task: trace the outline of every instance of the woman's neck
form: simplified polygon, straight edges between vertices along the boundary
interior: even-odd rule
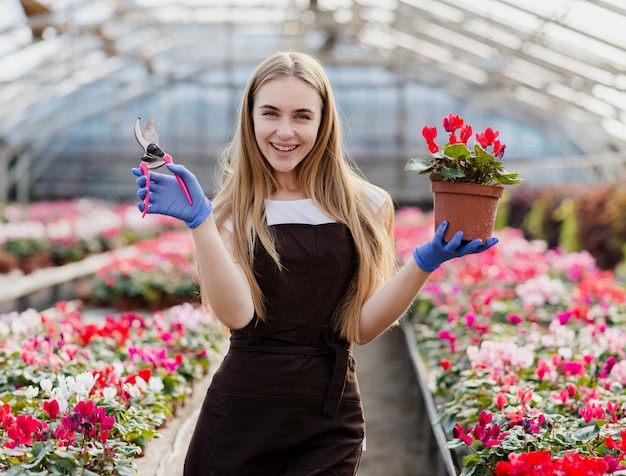
[[[297,190],[279,189],[272,194],[270,198],[272,200],[280,201],[295,200],[304,199],[308,198],[304,191],[298,188]]]

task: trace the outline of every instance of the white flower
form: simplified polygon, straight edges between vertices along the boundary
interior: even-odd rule
[[[0,339],[1,337],[4,341],[4,338],[8,337],[10,332],[10,327],[5,323],[1,321],[0,322]]]
[[[127,392],[132,398],[136,398],[141,396],[141,392],[137,386],[129,383],[127,383],[123,385],[123,390]]]
[[[159,377],[154,376],[149,379],[148,386],[149,390],[154,393],[158,393],[162,391],[164,389],[164,385],[162,379]]]
[[[622,360],[615,365],[614,365],[609,374],[623,385],[626,385],[626,360]]]
[[[40,386],[43,391],[48,394],[52,391],[53,384],[50,378],[45,378],[40,381]]]
[[[566,347],[559,347],[558,350],[558,354],[565,359],[570,360],[571,360],[573,355],[573,351],[571,347],[564,346]]]
[[[566,295],[566,291],[565,286],[562,281],[556,279],[552,279],[544,275],[540,275],[517,285],[515,289],[516,294],[522,301],[525,306],[536,307],[540,307],[546,304],[556,305],[562,297]]]
[[[60,375],[58,378],[58,384],[56,389],[59,395],[62,399],[67,401],[74,395],[76,386],[76,379],[72,376],[66,376]]]
[[[37,397],[39,393],[39,389],[31,385],[29,385],[25,390],[25,395],[27,399],[33,399]]]
[[[115,361],[113,364],[113,368],[116,375],[119,376],[124,374],[124,367],[122,363],[118,361]]]
[[[92,388],[96,381],[95,376],[90,372],[85,372],[76,376],[76,380],[75,393],[81,398],[86,398],[89,394]]]
[[[105,401],[107,402],[111,402],[116,397],[117,393],[117,389],[113,387],[105,387],[103,391],[103,396]]]
[[[59,409],[61,413],[63,413],[67,411],[69,404],[68,400],[64,398],[58,388],[53,388],[50,393],[50,399],[52,400],[56,400],[59,405]]]
[[[135,384],[136,386],[140,391],[145,393],[148,387],[148,382],[147,382],[142,378],[139,376],[136,377]]]

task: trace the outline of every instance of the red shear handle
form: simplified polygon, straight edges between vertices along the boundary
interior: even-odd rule
[[[188,201],[189,205],[193,205],[193,203],[190,194],[186,185],[181,177],[175,174],[175,176],[180,186],[185,194]],[[169,164],[173,163],[172,157],[168,154],[166,152],[163,158],[164,162]]]

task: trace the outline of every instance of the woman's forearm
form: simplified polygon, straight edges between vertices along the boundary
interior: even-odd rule
[[[359,344],[364,344],[373,340],[383,332],[405,313],[429,277],[431,273],[423,270],[416,264],[414,260],[410,260],[396,273],[394,277],[375,293],[371,298],[367,300],[362,309],[359,328]]]
[[[254,307],[249,285],[242,270],[235,264],[220,235],[212,214],[201,225],[191,230],[196,250],[200,279],[201,290],[213,313],[224,325],[232,329],[240,329],[250,322],[254,314]]]

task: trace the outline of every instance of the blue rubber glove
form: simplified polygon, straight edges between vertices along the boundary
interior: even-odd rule
[[[139,188],[136,194],[140,200],[137,206],[142,213],[144,209],[143,200],[149,192],[149,204],[147,213],[167,215],[182,220],[190,229],[198,226],[211,214],[213,207],[211,203],[204,193],[201,186],[193,173],[183,166],[178,164],[166,164],[165,166],[173,173],[183,179],[189,192],[193,205],[190,205],[183,190],[174,176],[167,175],[150,171],[150,191],[146,187],[146,177],[139,168],[131,168],[132,173],[137,177],[136,182]]]
[[[419,246],[414,250],[413,255],[415,261],[420,268],[427,272],[431,272],[437,269],[442,263],[451,259],[463,256],[468,254],[479,253],[490,248],[498,242],[498,238],[492,237],[483,245],[482,240],[478,239],[462,244],[463,231],[458,231],[448,243],[444,242],[443,238],[449,222],[443,221],[436,231],[432,241]]]

